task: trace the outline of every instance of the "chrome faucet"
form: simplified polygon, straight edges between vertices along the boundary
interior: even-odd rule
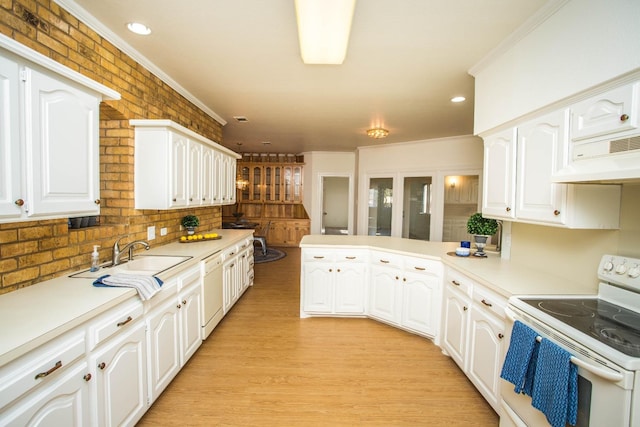
[[[145,250],[149,250],[151,248],[147,242],[140,240],[131,242],[126,245],[120,250],[119,243],[122,238],[120,238],[115,241],[113,248],[112,259],[112,266],[120,265],[120,258],[122,254],[128,250],[129,255],[128,256],[128,260],[132,260],[133,256],[133,250],[135,245],[139,245],[144,246]]]

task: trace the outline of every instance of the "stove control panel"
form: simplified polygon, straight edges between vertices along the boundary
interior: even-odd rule
[[[604,255],[601,259],[598,270],[598,277],[602,280],[611,283],[640,290],[640,259],[633,258],[614,255]]]

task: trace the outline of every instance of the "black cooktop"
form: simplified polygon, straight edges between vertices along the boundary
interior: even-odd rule
[[[555,318],[627,355],[634,357],[640,357],[640,314],[606,301],[595,298],[557,299],[536,299],[522,298],[521,300]]]

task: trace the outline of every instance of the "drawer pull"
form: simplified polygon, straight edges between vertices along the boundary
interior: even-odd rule
[[[625,114],[622,114],[620,117],[620,121],[623,122],[627,121],[628,119],[629,121],[629,115]]]
[[[481,301],[485,306],[492,307],[492,304],[487,302],[485,299],[482,299]]]
[[[456,286],[460,286],[462,285],[458,282],[459,281],[453,280],[450,282]]]
[[[176,307],[179,309],[183,308],[182,307],[181,303],[180,305],[179,303]]]
[[[556,216],[560,215],[560,211],[558,210],[554,210],[553,214]]]
[[[324,259],[324,256],[315,256],[312,258],[317,259]]]
[[[414,269],[420,271],[424,271],[427,269],[423,267],[414,266]]]
[[[187,304],[186,298],[185,300],[182,300],[182,304],[185,305]]]
[[[15,205],[19,206],[23,206],[24,204],[24,200],[22,199],[18,199],[14,202],[15,204]]]
[[[356,259],[356,256],[345,256],[345,258],[351,260]]]
[[[390,263],[390,261],[381,259],[379,261],[382,263],[386,264]]]
[[[502,333],[498,333],[498,335],[497,335],[500,340],[504,338],[504,335]]]
[[[506,207],[505,211],[506,209],[506,212],[510,212],[511,210],[511,208],[510,207]]]
[[[97,367],[102,370],[104,370],[106,366],[107,365],[103,362],[102,362],[98,364]]]
[[[58,369],[62,367],[62,362],[60,361],[58,361],[52,368],[47,371],[39,373],[36,375],[35,376],[36,381],[38,379],[43,378],[49,375]]]
[[[133,320],[134,319],[130,316],[128,316],[126,320],[117,323],[117,327],[120,327],[125,325]]]
[[[83,379],[87,382],[91,380],[92,376],[90,373],[87,373],[87,374],[83,376]]]
[[[467,306],[463,306],[463,311],[467,311],[468,309],[468,307]]]

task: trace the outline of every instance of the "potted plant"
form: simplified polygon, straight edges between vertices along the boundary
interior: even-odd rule
[[[498,224],[497,220],[489,218],[484,218],[480,212],[476,212],[468,219],[467,226],[467,232],[473,235],[477,249],[475,256],[486,256],[484,250],[488,238],[497,232],[498,228]]]
[[[181,225],[186,228],[189,235],[191,235],[195,233],[195,227],[199,226],[199,220],[197,216],[193,215],[187,215],[183,217],[181,221]]]

